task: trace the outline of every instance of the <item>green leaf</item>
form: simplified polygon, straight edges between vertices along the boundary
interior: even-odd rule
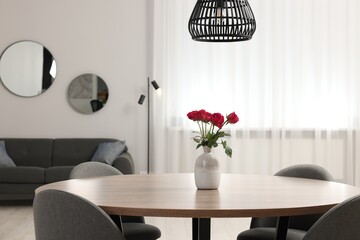
[[[222,140],[221,141],[221,145],[222,143],[224,150],[227,146],[227,142]]]
[[[232,155],[232,149],[231,148],[227,146],[225,149],[225,151],[226,155],[228,155],[231,159]]]
[[[218,132],[215,136],[218,138],[223,137],[225,136],[225,132],[221,131],[222,132]]]
[[[218,138],[217,137],[213,137],[211,138],[210,138],[207,144],[207,146],[211,148],[212,147],[217,147],[218,146],[217,142]]]
[[[203,145],[201,143],[197,145],[196,149],[197,149]]]
[[[225,150],[226,155],[228,155],[231,159],[232,155],[232,150],[227,144],[227,142],[222,140],[221,143],[223,146],[223,147]]]

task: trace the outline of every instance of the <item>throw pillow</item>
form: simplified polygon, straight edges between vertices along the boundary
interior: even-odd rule
[[[91,161],[106,163],[110,165],[112,165],[115,159],[118,155],[122,153],[125,148],[125,141],[116,141],[114,142],[106,142],[99,144],[99,145]]]
[[[8,155],[7,151],[6,150],[4,141],[0,141],[0,167],[16,167],[15,163],[13,161]]]

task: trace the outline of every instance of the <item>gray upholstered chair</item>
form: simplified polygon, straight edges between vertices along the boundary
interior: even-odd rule
[[[279,219],[276,217],[267,217],[263,218],[252,218],[250,225],[250,229],[242,232],[238,235],[237,240],[271,240],[275,239],[277,220]],[[332,181],[333,179],[330,173],[325,169],[319,166],[310,164],[300,164],[285,168],[277,172],[275,176],[295,177],[312,179],[328,181]],[[311,214],[313,215],[292,216],[289,220],[289,227],[287,235],[287,240],[297,240],[301,239],[310,228],[321,216],[320,214]]]
[[[97,240],[101,239],[106,240],[125,240],[125,238],[120,230],[117,226],[104,211],[84,198],[65,192],[57,190],[46,190],[36,195],[33,203],[34,223],[36,240]]]
[[[126,240],[154,240],[160,238],[161,232],[158,228],[150,224],[146,224],[143,216],[120,216],[122,217],[112,215],[111,217],[119,227],[122,227]],[[97,162],[84,162],[74,167],[70,174],[70,179],[86,178],[93,177],[107,176],[116,175],[123,175],[120,171],[113,167],[109,165],[103,163]]]
[[[302,239],[303,240],[356,240],[360,239],[360,194],[347,200],[341,203],[334,207],[322,216],[310,229]]]
[[[94,177],[108,176],[115,175],[122,175],[122,173],[117,169],[107,164],[102,163],[93,161],[94,162],[85,162],[80,164],[76,166],[71,170],[69,178],[72,179],[76,179]]]

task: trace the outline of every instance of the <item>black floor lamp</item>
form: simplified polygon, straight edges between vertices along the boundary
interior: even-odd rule
[[[156,81],[154,80],[150,82],[150,78],[148,76],[147,80],[148,84],[147,85],[147,94],[148,98],[147,105],[147,144],[147,171],[148,175],[150,171],[150,85],[152,85],[155,90],[158,90],[160,88]],[[146,97],[146,96],[142,94],[139,99],[138,102],[138,104],[142,105]]]

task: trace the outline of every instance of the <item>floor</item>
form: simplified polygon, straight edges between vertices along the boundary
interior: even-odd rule
[[[0,203],[0,240],[35,240],[32,210],[31,202],[27,201],[4,202],[4,201]],[[146,222],[154,225],[160,228],[162,233],[161,240],[178,240],[191,239],[191,219],[183,218],[171,218],[147,217]],[[234,218],[232,219],[212,219],[211,232],[212,240],[235,240],[238,233],[248,228],[250,219],[246,218]]]

